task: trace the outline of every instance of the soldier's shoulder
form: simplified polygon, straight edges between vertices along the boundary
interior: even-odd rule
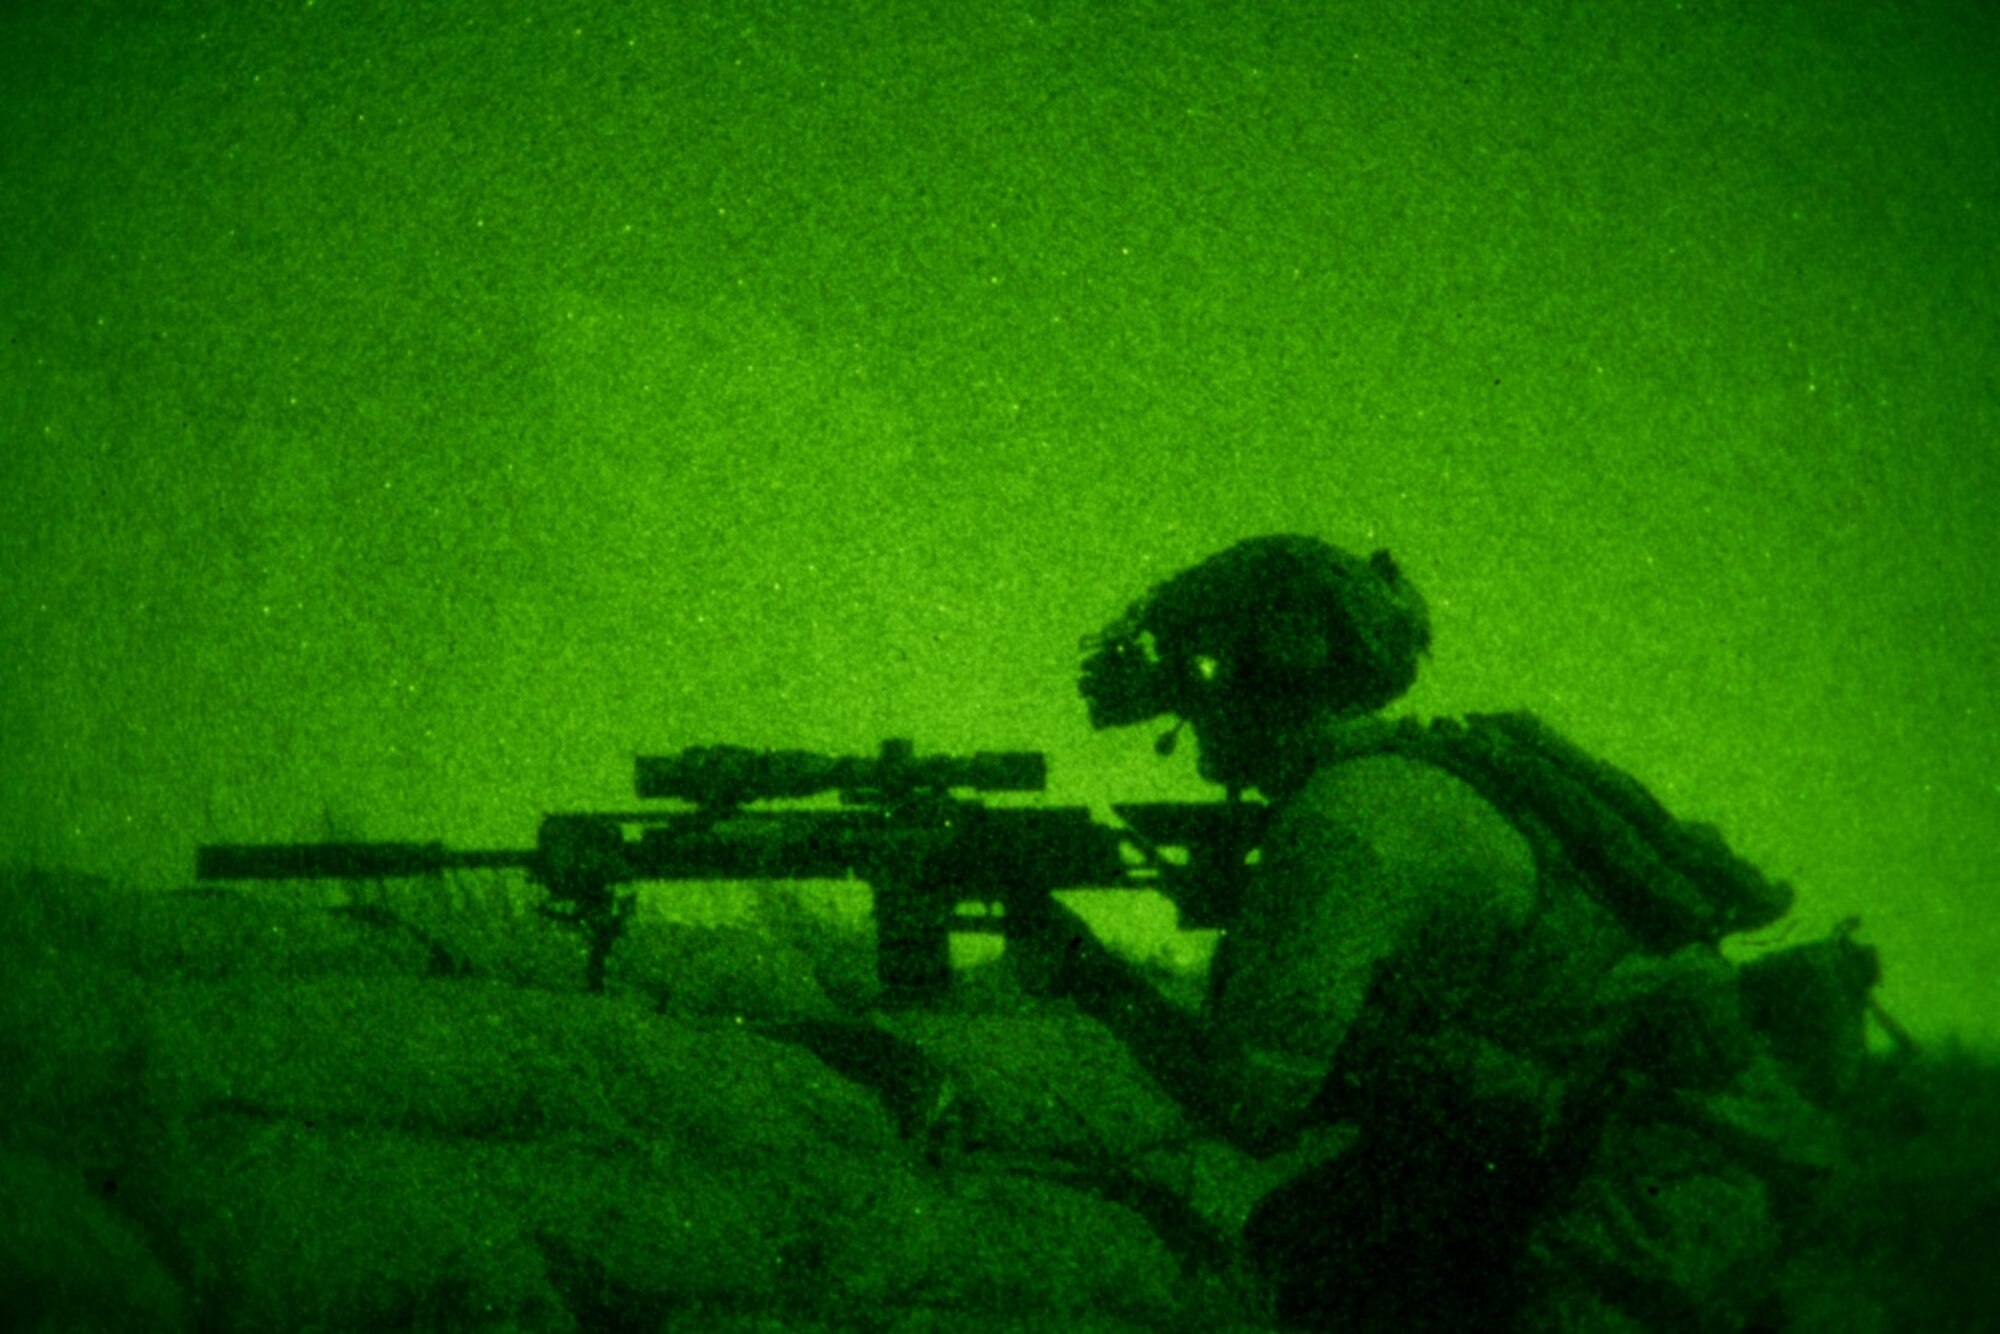
[[[1455,824],[1508,826],[1507,818],[1470,782],[1439,761],[1431,729],[1414,718],[1391,719],[1372,718],[1341,724],[1317,740],[1310,771],[1283,813],[1299,819],[1340,817],[1389,828],[1449,826]]]
[[[1461,777],[1425,758],[1420,749],[1379,743],[1391,735],[1380,730],[1355,737],[1357,744],[1323,757],[1281,815],[1278,834],[1311,839],[1314,828],[1338,829],[1383,863],[1421,872],[1466,872],[1518,883],[1533,882],[1536,867],[1531,846],[1518,828],[1476,788]]]

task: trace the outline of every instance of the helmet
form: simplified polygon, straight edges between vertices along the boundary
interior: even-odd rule
[[[1374,710],[1407,692],[1430,640],[1427,606],[1384,549],[1364,560],[1309,535],[1273,535],[1242,541],[1157,585],[1102,632],[1086,638],[1079,686],[1095,728],[1125,726],[1168,713],[1189,717],[1220,696],[1244,704]]]

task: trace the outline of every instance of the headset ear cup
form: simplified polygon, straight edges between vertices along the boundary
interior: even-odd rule
[[[1302,611],[1280,611],[1267,616],[1258,635],[1258,652],[1266,668],[1279,679],[1308,680],[1319,677],[1327,668],[1331,654],[1331,644],[1321,619]]]

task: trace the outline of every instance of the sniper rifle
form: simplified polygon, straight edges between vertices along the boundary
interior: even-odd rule
[[[917,756],[908,740],[890,740],[870,758],[718,745],[636,758],[636,796],[673,805],[632,811],[557,813],[543,817],[533,849],[461,850],[436,842],[346,842],[203,845],[197,851],[197,877],[205,881],[430,877],[461,869],[519,868],[547,892],[543,912],[580,929],[586,940],[586,987],[602,991],[607,959],[633,910],[637,883],[670,881],[861,880],[872,889],[877,971],[886,1004],[915,1004],[937,999],[949,989],[952,932],[996,933],[1012,944],[1037,941],[1055,920],[1051,893],[1062,890],[1157,890],[1176,904],[1184,927],[1223,926],[1236,901],[1248,857],[1263,835],[1267,807],[1244,800],[1114,803],[1118,824],[1100,823],[1087,806],[995,806],[973,795],[1045,791],[1047,763],[1040,751]],[[837,805],[802,809],[795,804],[830,795]]]

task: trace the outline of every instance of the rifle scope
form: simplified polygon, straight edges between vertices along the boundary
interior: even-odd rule
[[[1046,786],[1046,756],[1039,752],[982,752],[963,756],[941,755],[917,757],[909,740],[886,740],[878,757],[840,757],[799,750],[766,750],[737,746],[695,747],[671,755],[640,755],[635,761],[635,788],[640,799],[673,799],[704,806],[726,806],[758,801],[802,799],[834,791],[851,803],[890,801],[918,794],[963,789],[980,792],[1041,792]]]

